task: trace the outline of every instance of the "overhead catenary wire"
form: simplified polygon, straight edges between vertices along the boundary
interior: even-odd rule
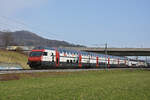
[[[15,19],[10,18],[5,16],[0,16],[1,18],[5,19],[7,22],[6,23],[7,23],[7,25],[14,27],[15,26],[17,30],[18,29],[18,30],[28,30],[32,32],[36,32],[41,34],[44,35],[44,38],[46,36],[47,37],[48,36],[48,37],[56,37],[56,36],[61,36],[57,34],[54,34],[55,33],[49,32],[49,31],[44,32],[40,30],[40,29],[34,26],[31,26],[31,25],[30,26],[22,22]],[[19,25],[16,25],[16,26],[15,25],[11,25],[9,24],[10,22],[9,21],[11,21],[11,23],[14,23]],[[8,29],[11,30],[11,29]],[[0,21],[1,22],[1,21]],[[5,25],[6,25],[6,24]],[[17,27],[16,26],[17,26]]]
[[[11,31],[11,29],[19,29],[19,28],[12,25],[0,22],[0,27],[2,32],[4,30]]]
[[[5,29],[4,27],[5,30],[8,26],[10,29],[8,30],[23,30],[24,28],[24,26],[20,25],[16,25],[18,24],[11,21],[9,21],[0,17],[0,21],[1,25],[5,25]]]

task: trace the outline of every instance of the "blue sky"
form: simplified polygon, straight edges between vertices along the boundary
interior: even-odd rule
[[[80,44],[88,46],[103,46],[107,42],[109,47],[150,47],[150,38],[149,40],[150,34],[150,0],[10,0],[0,0],[0,23],[1,29],[5,28],[12,30],[17,30],[21,29],[28,30],[35,32],[39,35],[50,39],[63,40],[76,44]],[[2,23],[8,24],[7,28],[6,26]],[[6,18],[2,18],[3,15]]]

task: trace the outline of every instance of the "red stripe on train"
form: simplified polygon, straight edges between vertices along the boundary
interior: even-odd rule
[[[58,50],[57,49],[55,50],[56,56],[56,67],[60,66],[59,65],[59,58],[60,58]]]
[[[82,66],[81,62],[82,58],[81,53],[79,56],[79,65],[80,69]]]
[[[29,57],[28,60],[31,61],[41,61],[41,57]]]
[[[108,56],[108,69],[110,66],[110,58]]]
[[[34,50],[33,48],[32,52],[44,52],[46,50],[42,49],[36,49]]]
[[[98,60],[99,59],[97,55],[96,60],[96,67],[100,66],[99,65]]]

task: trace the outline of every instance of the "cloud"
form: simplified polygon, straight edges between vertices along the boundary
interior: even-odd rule
[[[49,0],[0,0],[0,15],[11,15],[16,13],[26,8],[33,7],[37,7],[41,5],[47,3],[45,2]]]

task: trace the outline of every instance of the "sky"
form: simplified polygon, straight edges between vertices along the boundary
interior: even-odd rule
[[[106,42],[109,47],[150,47],[150,38],[149,40],[150,34],[150,0],[0,0],[0,30],[9,30],[13,31],[20,30],[28,30],[36,33],[41,36],[49,39],[58,40],[63,40],[71,43],[84,45],[88,46],[103,47]]]

